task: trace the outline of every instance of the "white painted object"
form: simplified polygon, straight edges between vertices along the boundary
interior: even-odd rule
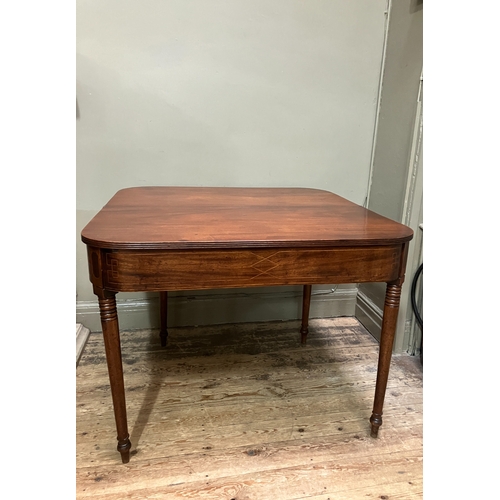
[[[76,325],[76,365],[78,365],[79,360],[83,352],[83,350],[90,334],[90,330],[78,322]]]

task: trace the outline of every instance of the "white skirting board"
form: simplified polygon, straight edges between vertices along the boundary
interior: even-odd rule
[[[378,342],[380,340],[383,315],[383,311],[369,298],[362,292],[358,292],[355,314],[356,317]]]
[[[90,333],[90,330],[84,326],[80,323],[76,323],[76,366],[78,363]]]
[[[244,293],[240,291],[231,293],[223,292],[210,295],[170,296],[169,301],[168,324],[174,326],[213,325],[218,324],[255,322],[296,319],[301,318],[302,306],[302,288],[295,290],[267,292],[258,292]],[[311,301],[310,318],[345,316],[354,316],[356,302],[357,287],[319,289],[314,286]],[[159,327],[159,302],[156,296],[143,299],[117,300],[117,306],[120,328],[124,330]],[[86,325],[94,332],[102,331],[97,301],[87,302],[77,302],[76,321]]]

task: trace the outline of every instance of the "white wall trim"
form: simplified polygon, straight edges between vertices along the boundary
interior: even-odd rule
[[[81,356],[86,343],[90,334],[90,330],[84,326],[80,323],[76,323],[76,365],[78,365],[79,360]]]
[[[169,296],[168,326],[186,326],[267,321],[297,319],[301,317],[302,304],[301,293],[290,291],[276,292],[252,292],[216,293],[207,295]],[[310,318],[348,316],[355,316],[357,289],[354,285],[352,288],[338,288],[334,291],[313,289],[313,294],[311,299]],[[117,294],[117,306],[120,329],[127,330],[146,328],[159,328],[159,304],[158,297],[138,299],[120,299]],[[78,323],[84,323],[93,331],[102,331],[97,300],[95,301],[78,301],[76,307],[76,318]]]
[[[380,342],[380,337],[382,325],[383,312],[372,300],[368,298],[366,294],[361,291],[358,291],[355,312],[355,316],[376,339]]]
[[[382,92],[384,80],[385,63],[387,54],[388,36],[392,4],[392,0],[387,0],[385,14],[384,35],[382,55],[380,65],[380,70],[378,87],[376,109],[375,119],[373,132],[369,171],[367,188],[365,201],[363,206],[367,208],[369,205],[373,175],[375,156],[377,141],[377,137],[382,100]]]

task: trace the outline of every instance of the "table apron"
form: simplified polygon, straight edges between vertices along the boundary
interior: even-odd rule
[[[402,245],[385,246],[343,247],[320,249],[301,248],[235,250],[228,249],[200,250],[108,250],[88,247],[91,281],[100,287],[117,292],[180,290],[312,284],[374,282],[387,282],[397,279],[400,268]]]

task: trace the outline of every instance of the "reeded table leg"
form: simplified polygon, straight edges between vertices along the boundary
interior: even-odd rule
[[[123,372],[119,331],[117,312],[116,308],[115,293],[100,289],[93,288],[98,297],[105,349],[109,375],[117,432],[117,437],[118,443],[117,450],[121,453],[122,463],[129,463],[131,443],[128,434]]]
[[[168,332],[167,329],[167,314],[168,294],[167,290],[160,293],[160,343],[162,347],[165,347],[167,343]]]
[[[401,291],[401,285],[392,284],[388,284],[386,292],[381,335],[377,376],[373,412],[370,419],[371,425],[371,433],[372,437],[377,437],[379,428],[382,424],[382,413],[389,372],[398,314]]]
[[[302,322],[300,331],[301,335],[301,343],[305,345],[308,333],[308,323],[311,297],[312,285],[304,285],[303,290],[303,301],[302,318]]]

